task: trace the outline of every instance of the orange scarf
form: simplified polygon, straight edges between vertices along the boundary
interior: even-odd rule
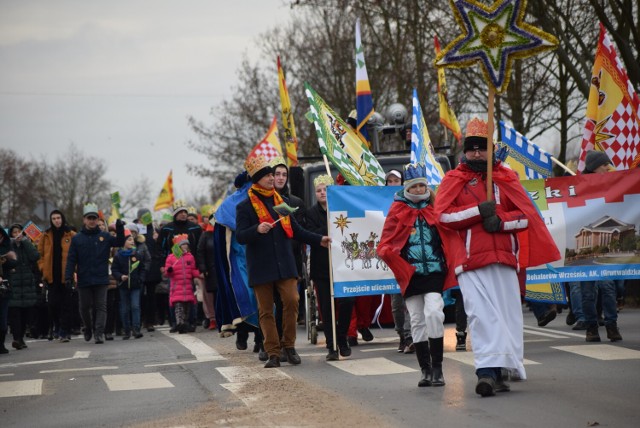
[[[266,222],[273,224],[274,221],[267,208],[260,198],[257,197],[255,193],[257,193],[265,197],[273,197],[274,201],[274,206],[284,202],[281,196],[275,189],[268,190],[257,184],[253,184],[249,190],[248,193],[251,203],[255,211],[259,218],[259,223]],[[290,216],[285,216],[279,222],[282,226],[287,237],[292,239],[293,233]]]

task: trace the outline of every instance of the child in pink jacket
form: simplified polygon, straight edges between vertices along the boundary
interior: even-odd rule
[[[187,332],[188,326],[188,317],[191,309],[191,305],[197,303],[193,287],[193,280],[201,275],[196,266],[195,258],[190,252],[188,237],[185,233],[174,237],[173,242],[180,247],[182,253],[178,258],[173,251],[167,258],[165,265],[165,274],[170,281],[170,306],[174,307],[177,329],[180,334]]]

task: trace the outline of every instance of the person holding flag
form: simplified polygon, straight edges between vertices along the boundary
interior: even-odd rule
[[[145,280],[146,268],[144,264],[144,260],[138,253],[136,249],[134,237],[128,229],[125,229],[125,239],[124,246],[114,255],[111,268],[111,272],[118,284],[120,299],[120,315],[122,323],[124,329],[123,340],[128,340],[133,333],[134,338],[138,339],[143,337],[141,330],[141,318],[140,297],[143,284]]]
[[[280,214],[273,208],[284,203],[282,196],[275,190],[273,169],[264,155],[248,157],[245,166],[253,183],[248,192],[248,198],[239,203],[236,209],[236,235],[238,243],[246,245],[246,252],[249,286],[253,288],[258,304],[260,326],[264,337],[264,346],[269,358],[264,368],[279,367],[282,347],[289,363],[300,364],[301,360],[295,349],[296,332],[299,298],[297,287],[298,273],[293,252],[292,239],[299,240],[308,244],[328,247],[331,241],[329,237],[312,233],[300,226],[294,216]],[[278,291],[283,303],[283,337],[279,339],[273,312],[273,302],[274,290]]]
[[[502,379],[501,368],[516,369],[521,379],[527,379],[523,363],[523,320],[518,273],[521,268],[548,263],[560,259],[560,254],[543,221],[514,172],[493,159],[487,159],[488,134],[486,122],[474,117],[468,124],[464,144],[464,156],[460,164],[445,176],[439,188],[435,208],[436,215],[443,232],[444,248],[450,271],[455,272],[464,300],[473,347],[477,381],[475,392],[484,397],[511,390]],[[491,200],[487,200],[488,162],[492,162],[493,191]],[[528,231],[528,240],[520,241],[518,233]],[[528,260],[519,260],[519,252],[528,255]],[[529,248],[520,248],[523,242],[528,244]]]

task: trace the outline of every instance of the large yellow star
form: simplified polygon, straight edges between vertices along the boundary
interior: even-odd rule
[[[335,227],[341,229],[341,234],[344,235],[344,228],[348,228],[348,224],[352,222],[348,220],[348,217],[344,217],[341,213],[340,216],[335,218],[336,221],[333,223],[337,226]]]
[[[526,0],[498,0],[490,8],[474,0],[449,0],[454,15],[463,33],[447,46],[436,56],[435,65],[439,67],[467,67],[479,62],[486,80],[499,94],[508,88],[513,60],[525,58],[556,47],[558,42],[554,36],[523,22],[526,8]]]

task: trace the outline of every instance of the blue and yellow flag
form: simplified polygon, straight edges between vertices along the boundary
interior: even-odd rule
[[[356,100],[357,122],[356,130],[366,141],[370,141],[366,125],[369,119],[374,113],[372,95],[365,62],[364,53],[361,40],[360,31],[360,22],[356,19],[355,35],[356,53],[355,57],[356,67]]]
[[[434,185],[440,184],[444,175],[441,165],[436,159],[422,111],[417,95],[417,91],[414,87],[413,94],[413,114],[412,123],[411,146],[411,163],[423,163],[426,168],[426,177],[429,184]]]
[[[551,155],[530,141],[524,136],[508,125],[503,121],[499,121],[500,131],[502,138],[502,144],[498,143],[499,149],[503,145],[508,149],[506,159],[500,159],[505,161],[513,170],[517,172],[521,180],[546,178],[552,176],[552,166]]]

